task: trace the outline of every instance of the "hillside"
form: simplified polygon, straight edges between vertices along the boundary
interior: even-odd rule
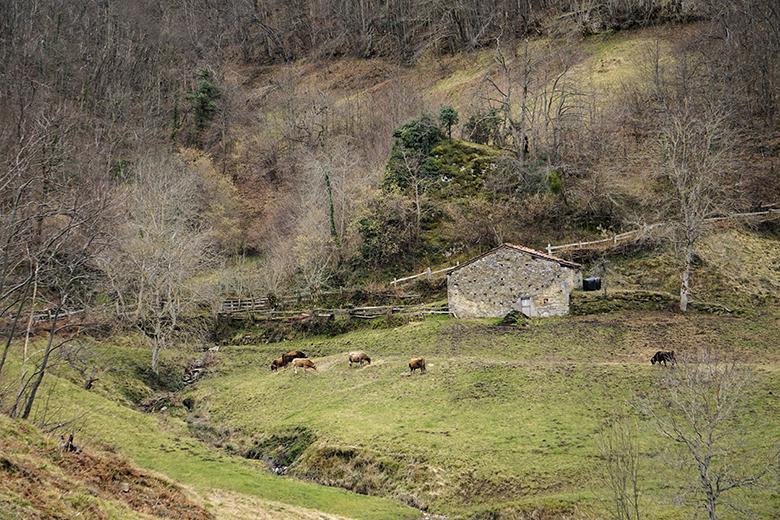
[[[779,510],[780,400],[780,13],[772,0],[509,1],[449,0],[98,2],[3,2],[0,38],[0,518],[390,520],[710,520],[775,519]],[[294,370],[281,355],[301,350],[317,370]],[[458,298],[492,319],[458,319]],[[361,349],[372,358],[368,366],[349,367],[346,354]],[[600,278],[601,290],[582,291],[579,275]],[[426,359],[427,371],[410,373],[410,357]],[[62,449],[70,434],[79,449]]]
[[[497,327],[494,322],[431,318],[392,329],[376,329],[276,344],[222,347],[205,380],[167,400],[163,412],[142,413],[53,375],[48,384],[52,418],[75,418],[82,442],[112,446],[139,464],[192,487],[218,518],[252,518],[257,507],[271,518],[307,518],[307,509],[352,518],[385,518],[416,517],[403,503],[454,518],[489,518],[491,513],[513,518],[600,518],[607,498],[597,446],[606,422],[630,410],[634,399],[653,384],[664,371],[647,362],[652,352],[673,345],[681,353],[706,345],[716,352],[728,353],[755,368],[758,374],[747,395],[751,411],[740,418],[739,428],[751,432],[743,449],[762,449],[780,433],[776,396],[780,391],[778,337],[780,315],[763,311],[736,318],[695,313],[685,317],[666,311],[618,311],[601,314],[533,321],[524,327]],[[682,476],[668,467],[663,443],[647,420],[640,422],[643,506],[653,519],[685,519],[688,513],[674,498],[684,490]],[[318,365],[317,373],[269,372],[268,363],[280,350],[303,349]],[[779,498],[771,491],[754,490],[747,496],[762,518],[775,509]],[[344,353],[361,348],[372,354],[373,365],[349,370]],[[404,362],[416,354],[428,359],[428,374],[409,376]],[[300,482],[297,478],[386,498],[379,499]],[[94,347],[109,357],[115,349],[109,341]],[[279,468],[287,477],[273,476],[263,463]],[[111,388],[111,382],[95,387],[100,395]]]
[[[257,273],[237,267],[228,271],[241,290],[282,291],[287,280],[302,288],[376,283],[457,257],[464,258],[506,241],[536,246],[596,238],[674,216],[658,179],[657,123],[659,88],[671,90],[690,53],[706,34],[706,25],[694,23],[559,39],[540,37],[499,48],[490,47],[450,56],[427,56],[407,66],[386,58],[309,60],[258,69],[249,66],[233,67],[225,78],[232,91],[241,92],[248,108],[247,119],[232,127],[233,145],[221,168],[231,173],[244,213],[241,224],[247,245],[259,261]],[[743,195],[721,210],[756,209],[775,204],[778,197],[776,139],[770,130],[764,146],[758,136],[740,142],[727,183],[737,182]],[[452,130],[453,140],[444,140],[433,150],[398,147],[400,131],[429,114],[433,125],[442,106],[452,106],[461,117]],[[531,119],[526,152],[519,151],[507,119],[525,113]],[[408,181],[397,183],[398,175],[411,173],[417,196]],[[520,84],[528,88],[528,99],[517,99]],[[325,172],[332,183],[326,190]]]
[[[705,290],[702,296],[731,306],[742,301],[736,313],[674,312],[675,303],[667,297],[646,303],[643,295],[673,291],[675,274],[664,255],[613,256],[608,295],[581,293],[573,295],[574,316],[498,326],[494,320],[420,319],[387,328],[382,318],[351,332],[266,344],[221,345],[218,352],[209,352],[205,377],[191,387],[180,386],[180,367],[203,355],[179,349],[166,351],[159,378],[148,371],[146,348],[134,337],[89,341],[92,362],[99,368],[99,380],[92,391],[81,389],[81,376],[67,363],[55,368],[45,387],[47,407],[38,411],[47,421],[74,420],[78,439],[92,446],[110,446],[137,463],[189,486],[216,517],[250,518],[258,508],[272,518],[318,515],[358,518],[415,517],[413,507],[454,518],[510,517],[601,518],[607,498],[599,445],[606,424],[632,410],[637,398],[652,389],[665,370],[647,362],[654,351],[673,348],[681,355],[705,347],[753,367],[758,373],[746,396],[750,411],[740,418],[739,429],[752,432],[743,448],[761,450],[780,433],[777,404],[780,331],[780,315],[766,302],[777,294],[772,266],[779,250],[776,241],[759,235],[727,231],[710,235],[696,274]],[[684,492],[683,477],[667,464],[668,453],[649,420],[640,421],[643,506],[654,519],[686,518],[686,509],[673,498]],[[295,374],[291,368],[272,373],[267,367],[280,351],[304,350],[317,363],[317,372]],[[762,516],[772,510],[779,498],[770,491],[755,490],[749,499]],[[374,360],[369,367],[349,369],[344,353],[365,349]],[[410,376],[405,365],[409,357],[422,355],[428,360],[428,373]],[[261,323],[236,336],[254,338]]]
[[[682,356],[704,347],[754,368],[756,375],[744,394],[747,408],[733,428],[746,432],[741,449],[761,453],[780,433],[776,395],[780,392],[780,316],[769,303],[777,294],[773,269],[778,243],[767,236],[726,231],[709,236],[696,274],[707,298],[738,307],[727,313],[694,310],[683,316],[667,296],[648,302],[643,295],[673,290],[675,274],[664,256],[625,254],[612,258],[607,297],[583,293],[573,295],[574,316],[531,321],[500,327],[492,320],[459,320],[442,316],[387,325],[383,317],[352,332],[267,344],[221,345],[218,352],[198,353],[186,348],[165,350],[159,377],[148,371],[148,350],[136,335],[85,341],[48,375],[44,383],[45,404],[36,408],[33,419],[50,424],[67,421],[86,451],[111,461],[106,467],[126,467],[116,455],[98,453],[107,446],[138,465],[187,486],[191,499],[217,518],[417,518],[421,509],[450,518],[603,518],[609,498],[599,448],[607,423],[631,412],[640,396],[653,390],[667,370],[647,362],[654,351],[673,348]],[[642,507],[652,519],[687,519],[689,508],[677,499],[685,494],[685,475],[668,464],[669,450],[647,417],[638,422]],[[62,454],[32,427],[4,419],[3,454],[17,468],[21,452],[49,473],[35,482],[69,482],[66,494],[90,493],[89,476],[57,469],[77,455]],[[15,480],[8,480],[3,502],[42,513],[88,507],[78,500],[49,494],[44,502],[24,502]],[[290,367],[274,373],[267,368],[280,351],[303,349],[317,364],[318,371],[295,374]],[[761,518],[770,518],[780,499],[769,487],[740,494]],[[192,386],[181,386],[181,368],[203,355],[209,356],[205,376]],[[132,517],[132,508],[99,493],[88,508]],[[77,359],[86,354],[99,373],[93,390],[85,390]],[[374,361],[367,367],[349,369],[345,353],[365,349]],[[409,376],[405,361],[420,354],[428,360],[428,373]],[[254,337],[258,324],[235,337]],[[13,356],[9,370],[15,374],[18,360]],[[135,478],[152,478],[133,468]]]
[[[137,468],[115,453],[81,449],[77,452],[66,452],[33,426],[15,423],[4,417],[0,418],[0,517],[34,519],[101,518],[128,519],[171,518],[193,520],[207,520],[215,517],[200,504],[200,499],[167,479]]]
[[[86,391],[71,367],[64,363],[46,381],[44,391],[48,404],[36,410],[35,421],[66,422],[69,431],[77,431],[76,442],[87,450],[98,450],[104,447],[117,451],[138,465],[187,486],[208,511],[217,518],[249,519],[258,517],[271,519],[294,518],[411,518],[415,516],[409,508],[391,502],[275,476],[259,464],[212,449],[192,436],[180,413],[169,414],[145,413],[141,406],[148,396],[163,395],[162,406],[178,413],[183,410],[181,397],[161,390],[166,383],[149,374],[146,363],[148,350],[138,347],[137,340],[117,339],[92,345],[91,351],[97,356],[96,363],[105,378],[93,391]],[[31,428],[4,420],[9,432],[24,432],[17,442],[28,443],[28,430],[33,440],[43,438]],[[183,351],[166,355],[164,372],[174,369]],[[45,441],[49,451],[44,456],[58,456],[50,441]],[[33,509],[47,515],[44,505],[32,504]],[[179,384],[181,368],[177,368],[172,384]],[[56,511],[60,503],[56,501],[51,507]],[[17,449],[10,444],[4,451]],[[111,471],[113,464],[109,463],[106,471]],[[159,394],[150,388],[151,383]]]

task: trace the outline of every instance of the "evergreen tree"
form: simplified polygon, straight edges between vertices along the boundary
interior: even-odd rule
[[[188,94],[187,98],[190,103],[194,113],[196,129],[196,135],[200,135],[206,128],[212,119],[217,110],[217,102],[220,98],[221,94],[214,81],[212,73],[207,69],[201,69],[198,74],[198,83],[196,89]]]
[[[458,113],[453,107],[446,105],[441,107],[439,114],[439,119],[442,125],[447,128],[447,134],[450,141],[452,138],[451,132],[452,126],[457,124],[459,119]]]

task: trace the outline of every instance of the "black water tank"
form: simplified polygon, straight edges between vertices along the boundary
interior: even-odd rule
[[[601,277],[588,277],[583,280],[583,291],[597,291],[601,289]]]

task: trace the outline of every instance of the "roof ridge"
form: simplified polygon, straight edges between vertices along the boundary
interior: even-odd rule
[[[502,244],[536,256],[544,258],[561,263],[578,267],[583,267],[579,263],[563,259],[559,257],[522,245],[505,242]]]
[[[556,262],[562,265],[578,269],[582,267],[581,264],[563,259],[528,247],[505,242],[485,252],[475,256],[463,263],[455,267],[448,275],[488,255],[501,248],[506,247],[543,259]]]

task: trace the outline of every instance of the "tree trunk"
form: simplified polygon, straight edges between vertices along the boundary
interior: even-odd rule
[[[20,299],[18,308],[16,314],[13,319],[12,324],[7,336],[3,349],[2,355],[0,355],[0,373],[1,375],[14,335],[15,335],[17,326],[23,309],[23,307],[28,295],[29,283]]]
[[[329,174],[326,170],[324,177],[328,201],[330,233],[333,240],[337,248],[338,259],[341,261],[341,241],[337,229],[335,219],[335,213],[333,195],[332,187]]]
[[[716,502],[713,496],[708,496],[707,503],[707,508],[708,520],[718,520],[716,512]]]
[[[29,418],[36,396],[45,374],[52,349],[55,335],[57,331],[56,327],[61,307],[62,306],[58,306],[55,311],[51,319],[51,325],[49,331],[49,335],[45,352],[36,378],[31,388],[29,395],[20,418],[25,420]]]
[[[155,338],[153,342],[151,367],[154,374],[159,376],[159,360],[161,348],[161,344],[159,339]]]
[[[416,221],[416,227],[415,231],[416,233],[416,237],[419,237],[421,233],[421,205],[420,198],[419,181],[415,179],[414,184],[415,203]]]
[[[709,483],[709,481],[705,475],[701,475],[701,479],[704,484],[706,495],[706,504],[707,516],[708,520],[718,520],[716,511],[717,497]]]
[[[690,294],[690,278],[693,260],[693,243],[689,240],[686,245],[686,249],[683,270],[681,277],[680,302],[680,310],[683,312],[687,312]]]

